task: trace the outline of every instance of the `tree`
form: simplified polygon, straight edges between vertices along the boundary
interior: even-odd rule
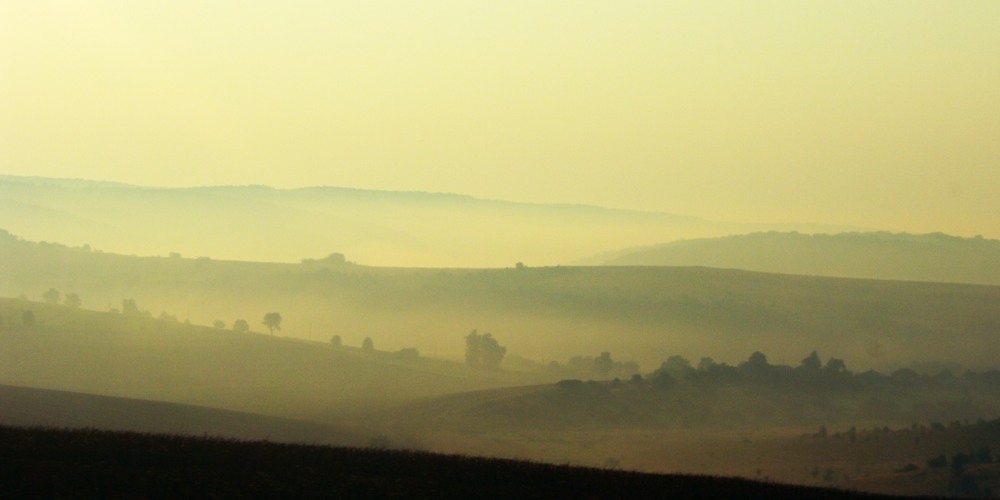
[[[840,359],[831,357],[823,369],[830,373],[837,374],[846,373],[846,365],[844,361]]]
[[[282,320],[280,313],[276,312],[269,312],[264,315],[262,323],[265,326],[269,329],[271,335],[273,336],[275,328],[280,331],[281,329],[280,325]]]
[[[80,297],[77,293],[66,293],[64,300],[64,305],[68,307],[75,308],[80,307],[82,303]]]
[[[223,320],[219,319],[214,321],[213,324],[214,327],[220,329],[225,329],[225,323]]]
[[[492,334],[488,333],[480,335],[475,329],[466,336],[466,361],[468,365],[478,368],[494,369],[498,369],[506,352],[506,348],[502,346],[493,338]]]
[[[615,366],[614,361],[613,361],[609,352],[603,351],[594,361],[594,371],[601,376],[606,376],[611,373]]]
[[[478,367],[480,364],[480,359],[479,336],[478,331],[474,329],[465,338],[466,344],[465,355],[466,364],[473,367]]]
[[[817,352],[813,351],[809,356],[801,361],[800,368],[804,371],[811,373],[816,373],[820,371],[821,367],[821,362]]]
[[[748,360],[740,365],[740,368],[752,372],[763,372],[769,369],[770,366],[765,355],[759,351],[755,351],[748,359]]]
[[[141,314],[134,299],[123,299],[122,304],[122,313],[128,315],[136,315]]]
[[[341,347],[342,345],[342,340],[340,336],[341,335],[335,335],[331,337],[331,345],[335,347]]]
[[[362,349],[367,352],[373,352],[374,350],[374,345],[372,339],[369,337],[365,337],[362,344]]]
[[[51,288],[44,293],[42,295],[43,300],[47,303],[55,305],[59,303],[60,299],[60,292],[53,288]]]
[[[234,332],[239,333],[245,333],[249,331],[249,326],[247,321],[243,319],[238,319],[234,321],[232,328]]]
[[[670,375],[672,379],[680,380],[689,378],[694,370],[691,365],[690,361],[682,356],[678,355],[672,355],[664,362],[663,362],[658,370],[666,373]]]

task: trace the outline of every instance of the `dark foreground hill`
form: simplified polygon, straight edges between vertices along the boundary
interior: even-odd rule
[[[326,497],[331,498],[685,498],[796,498],[803,499],[892,498],[833,490],[773,484],[740,479],[682,475],[661,475],[541,464],[519,461],[451,456],[396,450],[340,448],[103,431],[0,427],[0,498],[107,498],[111,497],[174,498]]]
[[[600,258],[593,259],[594,263],[609,265],[678,266],[700,266],[795,274],[860,278],[986,284],[1000,284],[1000,240],[955,237],[939,233],[918,235],[914,234],[881,232],[828,234],[803,234],[796,232],[762,232],[749,234],[672,242],[643,249],[626,250]]]
[[[190,405],[23,387],[0,385],[0,423],[8,425],[65,427],[196,435],[209,435],[240,439],[266,439],[270,441],[354,445],[366,442],[365,437],[357,437],[337,427],[320,423]]]

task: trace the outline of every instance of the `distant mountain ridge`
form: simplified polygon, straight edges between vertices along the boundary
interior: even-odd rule
[[[707,239],[684,240],[631,251],[622,251],[599,262],[606,265],[627,266],[700,266],[792,274],[858,278],[967,283],[1000,285],[1000,240],[955,237],[939,233],[917,234],[880,232],[828,234],[803,234],[795,232],[764,232]]]
[[[481,199],[459,194],[384,191],[331,187],[280,189],[263,186],[217,186],[182,188],[158,188],[76,179],[0,176],[0,227],[34,241],[53,241],[76,246],[85,245],[120,253],[140,255],[163,255],[170,253],[235,260],[293,262],[338,252],[359,263],[384,266],[433,267],[509,267],[520,261],[530,265],[570,264],[588,256],[618,248],[644,246],[666,241],[778,229],[818,232],[837,232],[856,228],[803,224],[744,224],[710,221],[691,216],[565,204],[533,204]]]

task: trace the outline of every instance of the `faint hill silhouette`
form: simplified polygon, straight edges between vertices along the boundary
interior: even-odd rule
[[[672,242],[643,249],[623,250],[596,260],[603,264],[621,266],[701,266],[793,274],[880,279],[986,284],[1000,284],[1000,240],[955,237],[940,233],[918,234],[880,232],[825,234],[805,234],[794,232],[762,232],[749,234]]]
[[[356,262],[379,265],[453,267],[508,266],[520,261],[528,265],[566,264],[609,249],[650,244],[673,239],[715,236],[759,230],[841,231],[847,228],[812,225],[753,225],[718,222],[674,214],[621,210],[582,205],[518,203],[480,199],[456,194],[382,191],[329,187],[278,189],[262,186],[225,186],[182,188],[156,188],[79,180],[0,176],[0,218],[3,228],[28,239],[89,246],[128,254],[159,255],[172,251],[187,255],[239,260],[292,262],[339,252]]]

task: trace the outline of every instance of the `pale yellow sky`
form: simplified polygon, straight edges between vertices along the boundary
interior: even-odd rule
[[[664,1],[328,1],[172,0],[0,1],[0,173],[100,179],[151,185],[266,184],[282,187],[329,185],[380,189],[442,191],[518,201],[587,203],[743,221],[804,221],[1000,237],[1000,1]]]

